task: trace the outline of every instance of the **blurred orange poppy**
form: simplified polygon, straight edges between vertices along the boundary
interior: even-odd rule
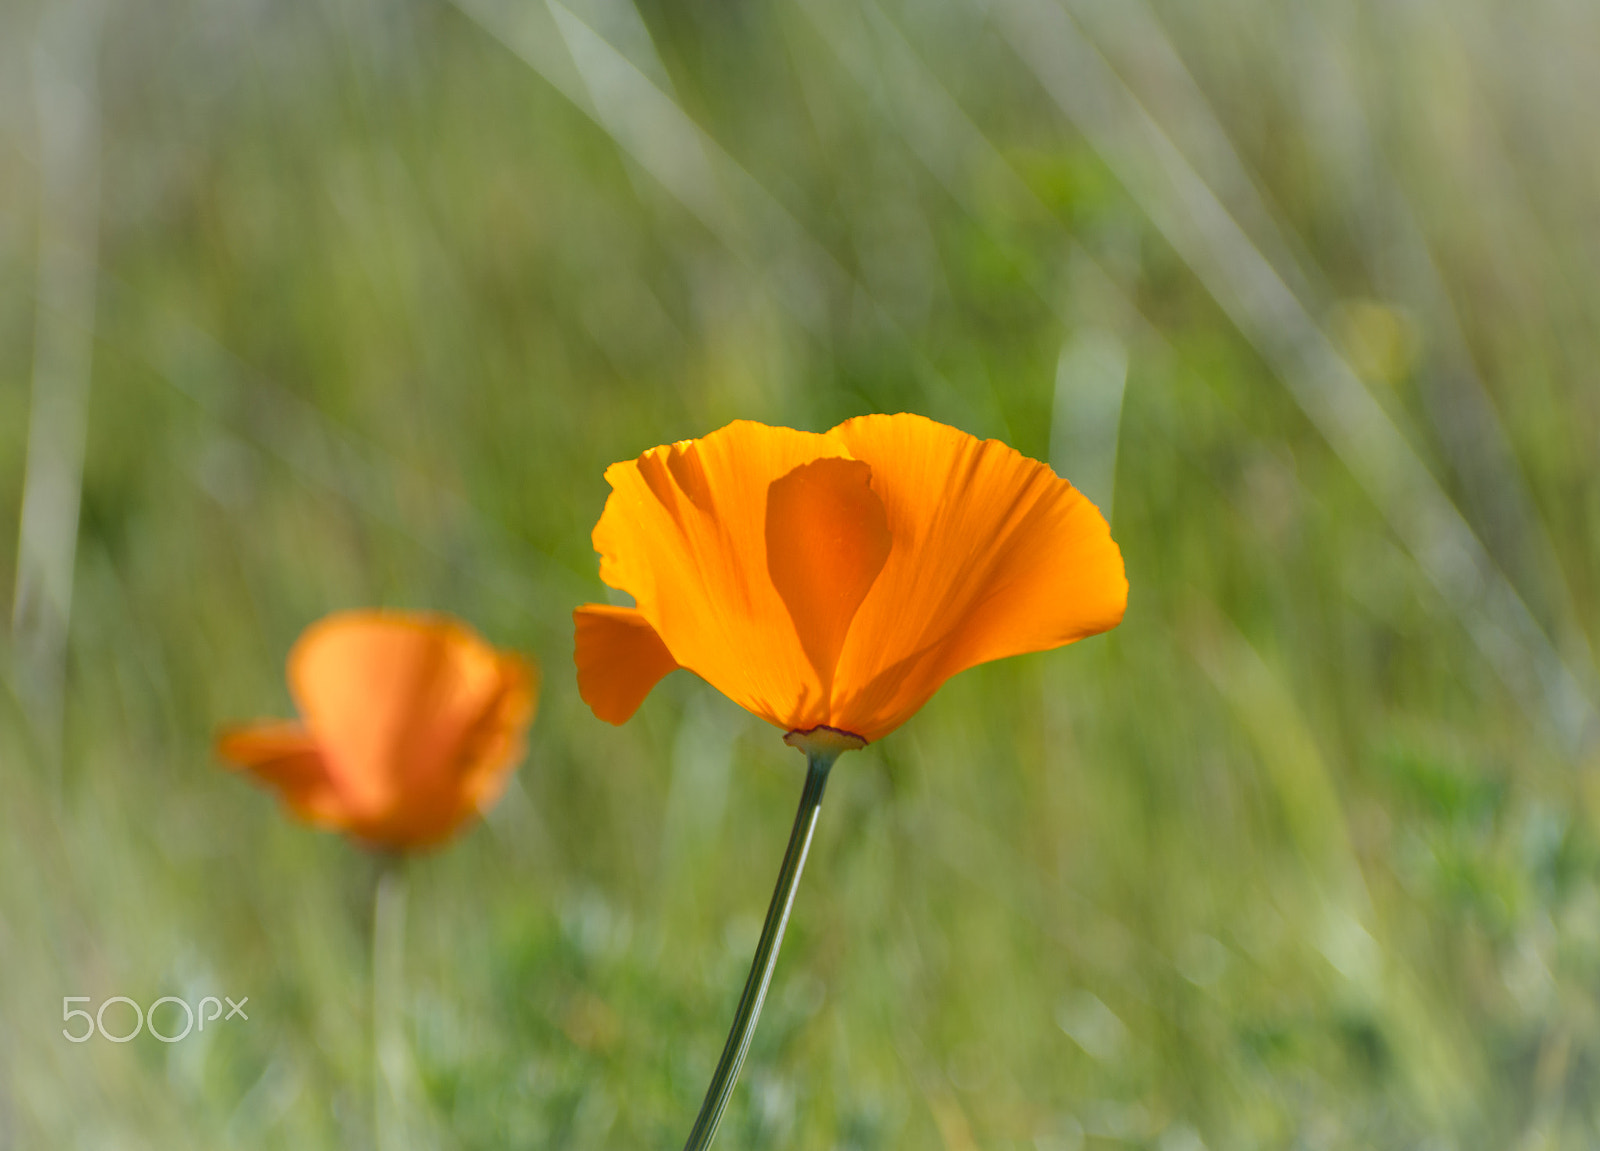
[[[998,441],[979,439],[917,414],[860,416],[820,435],[740,420],[700,439],[658,447],[606,470],[612,492],[593,534],[603,581],[634,596],[636,607],[584,604],[575,613],[579,691],[598,717],[618,725],[630,717],[657,681],[677,667],[689,668],[749,711],[791,733],[826,727],[872,742],[904,723],[951,675],[988,660],[1056,647],[1113,628],[1124,614],[1127,592],[1122,556],[1096,506],[1049,468]]]
[[[306,629],[289,654],[288,680],[303,722],[265,721],[224,730],[217,740],[217,754],[275,790],[293,815],[314,826],[343,831],[376,848],[413,850],[438,844],[498,798],[509,772],[523,754],[525,733],[535,711],[539,679],[536,667],[516,654],[495,650],[462,623],[440,615],[354,610],[327,617]]]

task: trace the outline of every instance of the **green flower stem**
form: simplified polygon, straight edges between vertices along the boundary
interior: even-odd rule
[[[388,853],[380,858],[374,897],[372,946],[373,1114],[376,1151],[400,1151],[405,1142],[405,1122],[401,1112],[406,1054],[403,1021],[403,965],[406,882],[403,856]]]
[[[685,1145],[685,1151],[703,1151],[710,1146],[727,1105],[752,1040],[755,1027],[771,981],[798,884],[805,863],[830,770],[841,748],[809,748],[807,776],[792,831],[750,970],[727,1040],[694,1126]]]

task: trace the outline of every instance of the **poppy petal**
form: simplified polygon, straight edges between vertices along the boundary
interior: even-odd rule
[[[461,817],[485,812],[500,796],[512,768],[524,755],[526,748],[526,732],[535,715],[541,678],[538,668],[532,663],[512,653],[500,653],[501,692],[488,711],[462,757],[466,768],[458,783],[462,799]]]
[[[441,617],[379,612],[350,612],[328,617],[307,630],[289,656],[289,685],[335,783],[350,805],[353,825],[386,818],[403,806],[421,808],[438,804],[466,768],[461,758],[471,736],[505,691],[499,653],[461,625]]]
[[[341,828],[347,823],[347,812],[341,797],[329,778],[325,763],[306,729],[301,724],[276,721],[265,722],[226,729],[217,738],[216,751],[219,758],[245,770],[278,793],[283,803],[299,818],[313,825],[328,828]]]
[[[501,794],[512,769],[525,753],[525,732],[535,712],[539,677],[536,667],[513,654],[497,652],[499,687],[478,720],[462,734],[452,762],[454,770],[437,774],[405,792],[402,801],[363,820],[352,821],[349,831],[371,844],[396,849],[415,850],[432,846],[448,838],[462,823],[484,813]]]
[[[651,625],[637,609],[589,603],[574,610],[575,636],[575,659],[580,695],[598,718],[619,726],[632,716],[658,681],[679,666]]]
[[[593,535],[603,581],[630,594],[677,664],[694,671],[739,705],[786,730],[827,722],[827,697],[765,563],[768,488],[773,482],[812,460],[847,455],[840,441],[821,435],[739,421],[702,438],[658,448],[606,470],[613,491]]]
[[[824,698],[830,694],[837,660],[852,619],[890,555],[891,540],[883,504],[870,487],[871,467],[858,460],[831,458],[804,464],[771,483],[767,494],[766,553],[770,578],[788,610],[804,650],[819,679]]]
[[[873,487],[882,501],[895,548],[856,615],[840,657],[833,688],[830,724],[874,740],[908,719],[952,674],[988,660],[1056,647],[1115,626],[1125,610],[1127,587],[1121,555],[1095,505],[1048,467],[995,440],[984,441],[917,415],[868,416],[848,421],[827,433],[872,468]]]

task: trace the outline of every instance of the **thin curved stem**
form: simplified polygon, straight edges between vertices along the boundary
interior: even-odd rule
[[[685,1146],[685,1151],[703,1151],[710,1146],[729,1100],[752,1039],[756,1025],[773,973],[799,881],[807,856],[829,772],[839,752],[833,749],[809,750],[807,776],[792,831],[747,980],[727,1040],[701,1108]]]

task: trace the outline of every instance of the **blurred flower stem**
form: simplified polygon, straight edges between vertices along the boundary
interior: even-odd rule
[[[773,974],[799,880],[804,867],[829,773],[842,747],[807,747],[808,767],[804,787],[786,851],[743,993],[738,1005],[728,1038],[697,1118],[685,1146],[685,1151],[703,1151],[711,1145],[747,1054]]]
[[[402,1108],[406,1084],[406,1054],[403,1021],[403,957],[407,887],[403,854],[392,852],[378,856],[379,869],[374,894],[372,951],[373,1105],[376,1151],[402,1151],[406,1146]]]

